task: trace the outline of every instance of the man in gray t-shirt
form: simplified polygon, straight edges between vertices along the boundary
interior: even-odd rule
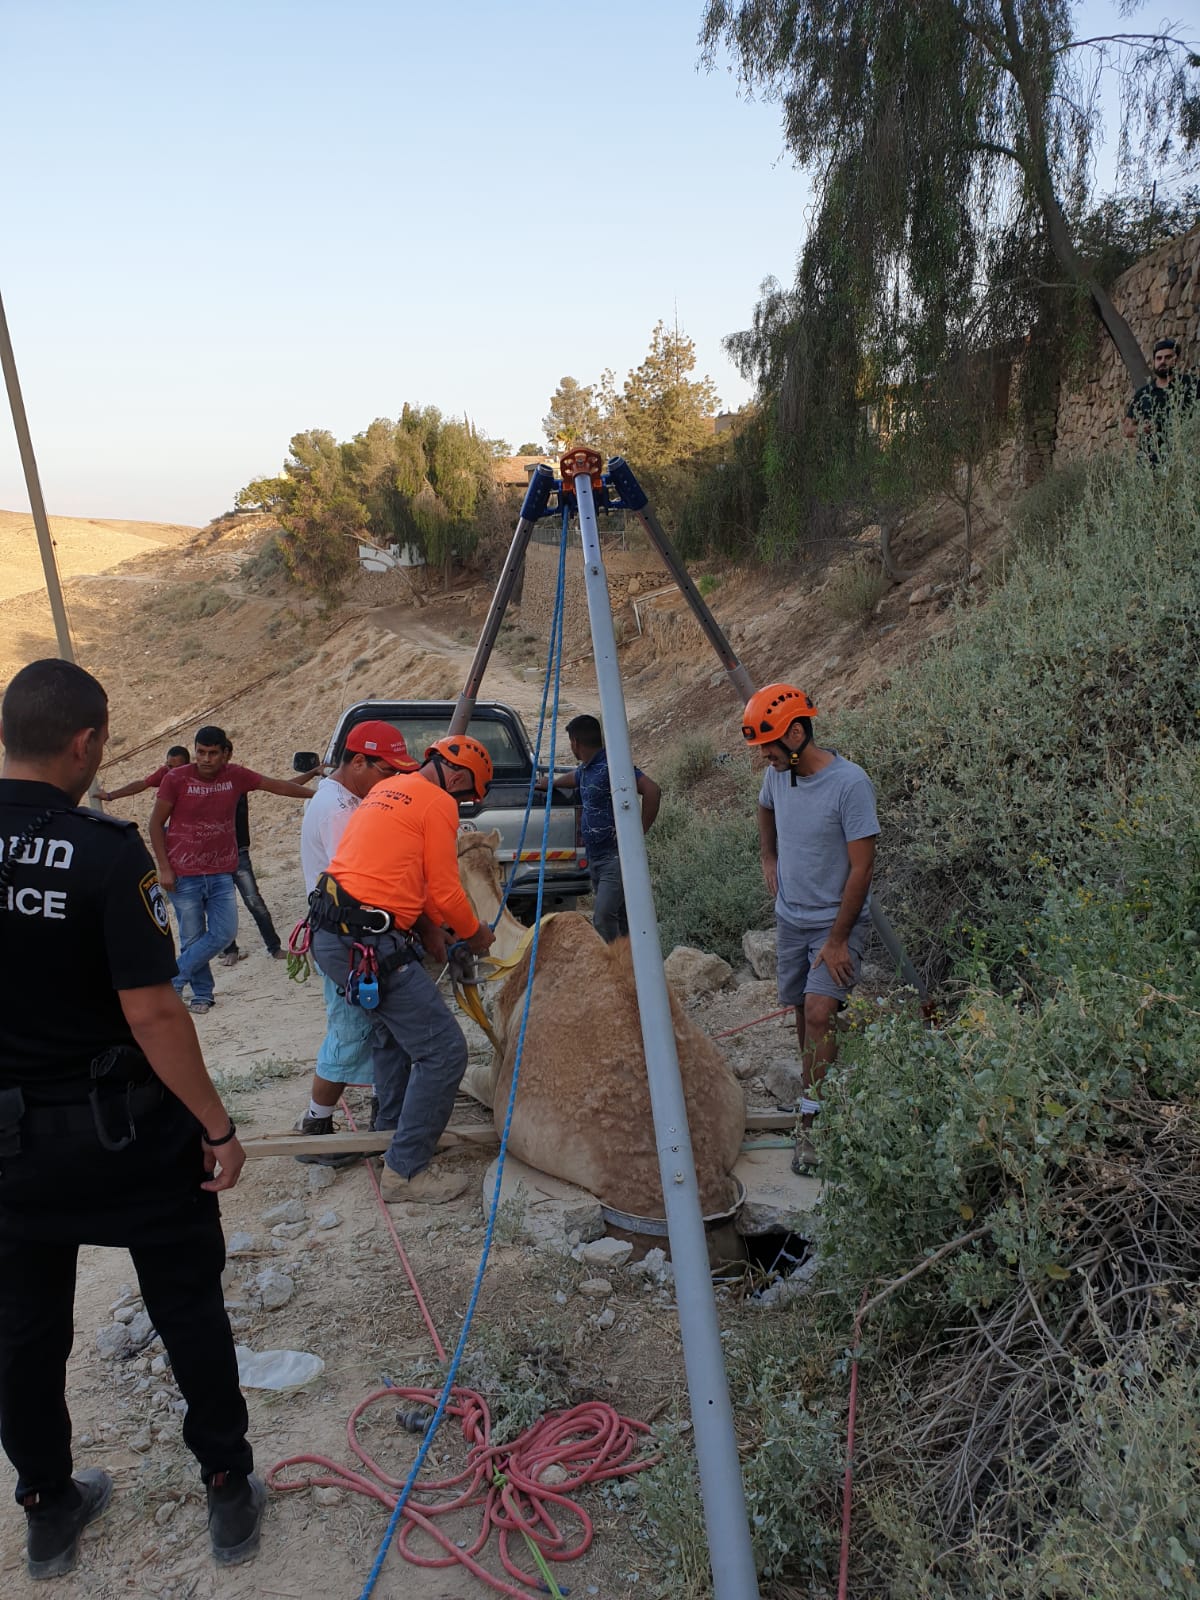
[[[795,1006],[802,1075],[801,1127],[792,1168],[797,1172],[818,1164],[810,1133],[819,1107],[818,1090],[838,1047],[833,1021],[859,977],[869,922],[869,895],[878,829],[873,788],[864,770],[832,751],[813,744],[811,720],[818,712],[804,692],[786,684],[773,684],[757,692],[745,707],[742,730],[745,741],[761,751],[767,767],[759,797],[758,816],[762,868],[767,887],[775,897],[780,1002]]]

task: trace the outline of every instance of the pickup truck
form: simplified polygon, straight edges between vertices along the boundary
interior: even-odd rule
[[[483,803],[460,802],[460,831],[500,832],[498,855],[504,875],[513,879],[508,905],[515,916],[530,922],[535,911],[546,794],[536,793],[519,862],[515,859],[534,760],[529,737],[517,712],[501,702],[477,702],[467,731],[487,748],[494,764],[494,780]],[[368,700],[356,703],[342,712],[323,758],[329,767],[339,764],[348,732],[359,722],[378,719],[392,724],[403,736],[411,754],[418,760],[430,744],[445,733],[455,706],[453,701]],[[549,789],[551,812],[543,911],[572,909],[578,897],[591,893],[586,854],[579,838],[579,814],[574,792]],[[321,759],[311,752],[300,752],[294,759],[295,770],[308,771]]]

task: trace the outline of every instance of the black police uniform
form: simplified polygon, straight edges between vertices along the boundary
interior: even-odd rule
[[[82,1244],[128,1247],[150,1318],[163,1341],[188,1408],[182,1431],[206,1478],[220,1471],[248,1473],[252,1466],[245,1407],[220,1281],[225,1259],[217,1196],[199,1188],[205,1177],[200,1125],[154,1075],[134,1040],[116,991],[167,983],[177,971],[164,896],[136,825],[73,806],[68,796],[49,784],[0,778],[0,965],[6,998],[0,1009],[0,1442],[18,1472],[17,1498],[59,1490],[72,1476],[71,1425],[65,1399],[66,1362],[73,1342],[73,1303],[78,1247]]]

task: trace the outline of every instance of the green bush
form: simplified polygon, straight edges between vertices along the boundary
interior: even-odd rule
[[[1090,461],[1070,462],[1052,470],[1023,493],[1015,505],[1011,518],[1013,536],[1019,544],[1032,546],[1043,551],[1057,542],[1083,501],[1092,470]]]
[[[706,776],[712,767],[717,752],[711,739],[702,735],[688,735],[669,750],[656,769],[656,777],[665,791],[672,792],[685,790]]]
[[[742,959],[742,934],[748,929],[762,926],[769,915],[770,902],[759,867],[754,791],[748,789],[745,800],[726,812],[714,815],[698,814],[682,801],[665,796],[647,845],[662,946],[665,954],[681,943],[713,951],[735,965]]]
[[[849,622],[865,622],[874,612],[876,607],[891,586],[886,574],[878,568],[854,561],[840,566],[828,580],[825,592],[825,602],[829,610],[839,619]]]
[[[838,744],[865,767],[876,786],[881,816],[880,871],[895,918],[927,970],[941,974],[967,947],[966,927],[988,925],[992,950],[1003,958],[1021,943],[1023,925],[1041,899],[1040,860],[1069,875],[1088,857],[1096,816],[1137,786],[1145,764],[1161,746],[1194,739],[1200,687],[1196,618],[1200,611],[1200,458],[1179,450],[1172,465],[1170,490],[1137,462],[1092,472],[1053,552],[1017,550],[1004,583],[985,608],[967,610],[921,665],[905,672],[864,710],[838,719]]]

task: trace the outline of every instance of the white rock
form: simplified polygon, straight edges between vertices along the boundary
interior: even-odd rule
[[[756,978],[762,980],[774,980],[777,975],[777,963],[776,934],[774,930],[748,930],[743,934],[742,943],[743,953]]]
[[[328,1507],[336,1506],[342,1503],[344,1497],[343,1493],[339,1488],[332,1486],[317,1486],[312,1489],[312,1498],[316,1504]]]
[[[269,1310],[277,1309],[288,1303],[294,1294],[294,1281],[286,1274],[273,1267],[268,1267],[257,1276],[255,1283],[262,1297],[264,1309]]]
[[[122,1283],[119,1288],[117,1297],[111,1305],[110,1310],[114,1313],[123,1306],[133,1303],[141,1304],[141,1294],[128,1284]]]
[[[631,1275],[643,1276],[653,1283],[663,1283],[673,1276],[673,1269],[662,1248],[656,1247],[647,1252],[642,1259],[629,1265],[628,1270]]]
[[[133,1435],[128,1441],[130,1449],[138,1453],[146,1453],[152,1448],[153,1438],[149,1428],[143,1428]]]
[[[269,1226],[281,1223],[291,1223],[304,1221],[306,1216],[305,1206],[301,1200],[294,1198],[270,1208],[262,1214],[262,1222]]]
[[[538,1477],[538,1482],[544,1486],[555,1487],[560,1486],[569,1480],[569,1474],[561,1465],[552,1462],[542,1469]]]
[[[727,984],[732,977],[732,967],[716,954],[681,945],[675,947],[664,963],[665,976],[679,994],[686,998],[695,998],[713,992]]]
[[[96,1334],[96,1348],[101,1357],[106,1360],[116,1360],[130,1348],[131,1342],[128,1326],[118,1323],[113,1323],[101,1328]]]
[[[602,1331],[606,1331],[614,1325],[616,1318],[615,1310],[611,1306],[607,1306],[594,1320],[596,1327]]]
[[[136,1299],[121,1306],[113,1312],[115,1322],[126,1324],[130,1324],[142,1309],[142,1303],[140,1299]]]
[[[604,1278],[595,1278],[582,1281],[578,1286],[578,1292],[586,1297],[604,1298],[612,1293],[612,1285],[610,1281]]]
[[[307,1223],[303,1220],[293,1222],[287,1222],[278,1224],[271,1229],[272,1236],[278,1239],[289,1240],[297,1238],[307,1231]]]
[[[583,1245],[580,1249],[578,1258],[586,1265],[602,1267],[620,1267],[630,1260],[633,1250],[632,1243],[610,1237],[606,1237]]]
[[[227,1255],[232,1257],[251,1253],[261,1248],[260,1242],[253,1233],[243,1230],[237,1230],[228,1238],[226,1246]]]
[[[324,1231],[330,1230],[340,1226],[342,1219],[334,1210],[327,1210],[320,1215],[316,1222],[317,1229]]]
[[[780,1058],[773,1061],[766,1070],[764,1077],[767,1089],[779,1106],[789,1108],[798,1106],[803,1095],[801,1064],[790,1058]]]
[[[914,589],[909,596],[909,605],[913,606],[925,603],[932,599],[935,591],[932,583],[925,583]]]
[[[139,1348],[148,1343],[155,1337],[155,1331],[148,1313],[141,1311],[135,1315],[128,1325],[130,1343],[133,1348]]]
[[[161,1527],[166,1525],[172,1518],[177,1508],[176,1502],[168,1501],[159,1505],[155,1513],[154,1519],[156,1524]]]
[[[307,1185],[310,1192],[319,1192],[332,1186],[336,1180],[336,1173],[335,1169],[323,1166],[310,1166],[308,1173]]]
[[[159,1354],[153,1358],[150,1369],[152,1374],[158,1376],[164,1376],[169,1370],[169,1362],[166,1354]]]

